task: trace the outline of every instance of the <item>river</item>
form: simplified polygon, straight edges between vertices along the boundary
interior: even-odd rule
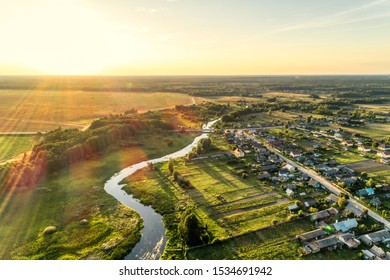
[[[141,162],[127,167],[115,174],[105,183],[104,188],[106,192],[114,197],[121,203],[133,209],[138,212],[143,220],[144,226],[141,232],[142,235],[140,240],[132,250],[125,258],[131,260],[156,260],[160,258],[164,250],[166,243],[165,229],[162,220],[162,216],[155,212],[152,207],[143,205],[138,199],[127,193],[122,189],[124,185],[119,183],[125,178],[131,175],[141,169],[147,167],[147,163],[150,162],[154,164],[167,161],[171,158],[179,158],[184,156],[190,152],[197,144],[200,140],[208,137],[208,133],[204,133],[194,139],[192,143],[180,150],[162,157]],[[203,126],[203,129],[210,129],[219,119],[212,121]]]

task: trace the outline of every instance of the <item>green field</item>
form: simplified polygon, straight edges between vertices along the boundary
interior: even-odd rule
[[[1,191],[0,210],[0,241],[0,259],[101,259],[120,258],[138,241],[141,222],[137,213],[123,206],[104,191],[103,186],[104,182],[115,173],[125,167],[137,162],[148,159],[148,143],[153,146],[160,142],[160,151],[154,151],[154,155],[158,156],[175,151],[193,140],[193,134],[183,134],[179,136],[172,133],[160,136],[155,135],[143,145],[120,150],[101,157],[72,165],[59,173],[57,177],[45,180],[39,185],[31,189],[16,190],[12,189]],[[57,232],[49,236],[43,235],[43,230],[49,226],[57,226]],[[173,145],[161,144],[159,136],[172,141]],[[84,218],[89,222],[85,225],[79,224]]]
[[[187,255],[189,259],[217,259],[243,259],[252,260],[256,259],[263,260],[279,260],[286,259],[288,260],[301,259],[302,257],[299,251],[301,244],[297,241],[291,241],[295,236],[301,233],[308,231],[313,230],[314,226],[309,222],[305,220],[298,220],[296,221],[283,223],[246,234],[228,239],[218,243],[190,250]]]
[[[36,141],[36,136],[24,135],[19,135],[17,136],[0,136],[0,162],[14,157],[31,149],[33,145]]]
[[[370,123],[366,125],[361,127],[342,127],[342,129],[348,132],[353,133],[361,134],[376,140],[385,140],[385,141],[389,138],[390,132],[390,124],[388,123],[383,124],[381,123]]]

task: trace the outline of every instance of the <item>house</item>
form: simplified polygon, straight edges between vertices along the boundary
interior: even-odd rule
[[[237,158],[241,158],[245,157],[245,152],[240,149],[236,149],[236,151],[235,149],[233,153]]]
[[[384,144],[380,144],[378,147],[379,150],[386,151],[390,151],[390,145]]]
[[[354,142],[350,140],[346,140],[342,142],[343,145],[349,147],[350,147],[354,146]]]
[[[295,171],[296,169],[296,168],[289,164],[287,164],[287,165],[283,167],[283,169],[287,169],[290,173]]]
[[[317,221],[326,219],[332,216],[334,216],[338,214],[338,210],[332,207],[331,208],[314,213],[310,214],[309,216],[311,221]]]
[[[287,189],[286,192],[287,195],[291,197],[295,196],[294,195],[294,191],[293,191],[289,189]]]
[[[335,133],[334,136],[336,139],[341,140],[343,139],[343,135],[342,135],[339,133]]]
[[[314,240],[321,239],[327,236],[328,234],[328,233],[321,229],[317,229],[315,230],[297,235],[298,240],[299,240],[302,242],[309,242]]]
[[[344,208],[347,210],[353,213],[355,217],[362,218],[367,215],[367,211],[356,206],[352,204],[348,203],[346,207]]]
[[[377,156],[378,156],[384,159],[390,159],[390,151],[379,151],[377,152]]]
[[[320,251],[321,250],[327,249],[328,250],[333,250],[340,246],[341,243],[340,242],[335,236],[331,236],[326,238],[314,241],[305,246],[304,250],[307,252],[312,253],[316,253]]]
[[[294,158],[302,156],[302,152],[298,151],[291,151],[290,154],[290,156],[294,157]]]
[[[308,208],[313,207],[317,205],[317,202],[314,200],[308,200],[310,201],[305,201],[303,204],[305,208]]]
[[[343,244],[347,245],[347,246],[349,249],[356,248],[362,243],[351,234],[350,233],[346,233],[338,236],[339,241]]]
[[[366,145],[360,145],[358,148],[359,151],[364,152],[369,152],[371,151],[371,147]]]
[[[287,169],[281,169],[278,174],[280,176],[284,177],[288,177],[290,173],[289,172]]]
[[[348,178],[342,178],[341,181],[342,182],[346,184],[344,185],[349,187],[352,186],[358,181],[356,177],[350,177]]]
[[[359,238],[362,242],[368,245],[370,245],[377,244],[382,242],[385,243],[390,242],[390,235],[389,231],[385,230],[381,230],[361,236]]]
[[[330,203],[337,203],[339,199],[339,197],[333,194],[330,194],[327,198],[327,202]]]
[[[381,206],[379,205],[383,205],[382,204],[381,200],[377,197],[374,197],[374,198],[370,200],[370,204],[376,207]]]
[[[308,185],[314,187],[314,188],[318,188],[321,187],[321,184],[317,181],[314,179],[310,179],[308,183]]]
[[[354,219],[349,219],[341,222],[335,223],[334,222],[333,226],[337,232],[341,232],[340,231],[344,233],[347,232],[353,228],[357,227],[358,226],[358,222],[353,218]]]
[[[258,180],[269,179],[271,177],[270,173],[269,173],[266,171],[263,172],[256,177]]]
[[[357,194],[362,197],[371,196],[375,194],[375,191],[371,188],[364,188],[366,189],[361,189],[357,191]]]
[[[369,250],[369,251],[375,255],[376,256],[380,258],[382,258],[386,257],[386,254],[383,249],[375,245]]]
[[[369,260],[374,260],[376,258],[375,253],[374,255],[371,251],[367,250],[362,250],[362,251],[364,258],[364,259]]]
[[[294,212],[298,210],[300,208],[295,204],[293,205],[291,205],[286,208],[290,211],[288,212]]]
[[[286,189],[296,190],[297,189],[297,185],[295,184],[288,184],[286,187]]]

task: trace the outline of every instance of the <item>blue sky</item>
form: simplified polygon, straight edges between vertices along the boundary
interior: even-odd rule
[[[186,0],[110,0],[40,0],[30,1],[24,0],[6,1],[0,0],[0,33],[2,37],[2,51],[0,55],[0,74],[110,74],[114,75],[177,74],[366,74],[388,74],[390,70],[390,0],[332,0],[328,1],[308,0],[252,0],[242,1],[200,0],[196,1]]]

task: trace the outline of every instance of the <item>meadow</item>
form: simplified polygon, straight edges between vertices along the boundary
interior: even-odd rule
[[[30,189],[19,189],[1,190],[0,197],[0,240],[2,240],[0,247],[0,259],[110,259],[123,258],[126,253],[139,240],[142,223],[137,213],[122,205],[104,191],[103,186],[106,180],[119,170],[134,163],[145,160],[153,156],[160,156],[166,153],[172,152],[192,142],[194,135],[187,133],[178,135],[174,133],[167,133],[158,135],[149,135],[150,139],[141,146],[135,146],[108,153],[99,157],[73,164],[68,168],[63,169],[51,178],[46,178],[37,186]],[[50,235],[46,235],[42,232],[49,226],[57,226],[57,231]],[[147,152],[149,143],[152,147],[159,144],[160,148],[153,153]]]
[[[157,93],[115,92],[106,91],[108,92],[59,91],[54,91],[34,89],[35,90],[0,90],[0,97],[2,101],[0,104],[1,117],[0,132],[21,132],[48,131],[56,128],[60,126],[66,128],[70,127],[81,128],[86,127],[94,119],[111,114],[125,113],[124,112],[132,109],[142,112],[163,108],[172,107],[176,105],[189,104],[193,103],[193,98],[185,94],[169,93]]]

